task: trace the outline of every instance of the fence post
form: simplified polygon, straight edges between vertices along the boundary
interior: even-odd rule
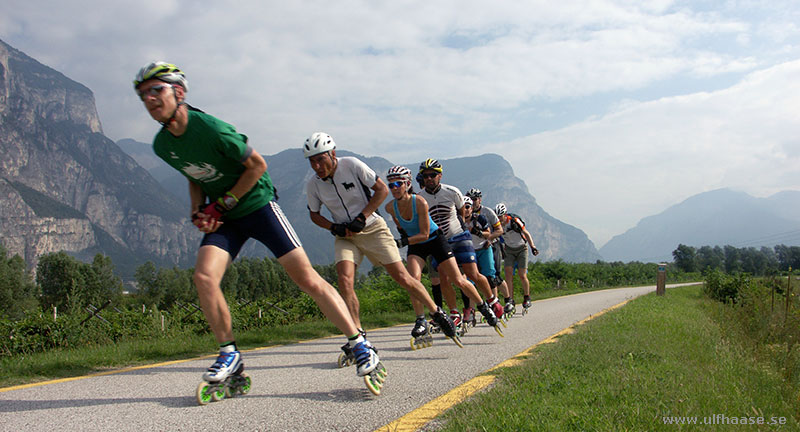
[[[163,313],[161,315],[161,329],[163,333],[165,330],[165,317]]]
[[[659,297],[665,295],[666,272],[666,268],[667,264],[665,263],[659,263],[657,270],[657,286],[656,293]]]
[[[792,269],[793,268],[789,267],[789,273],[787,281],[787,289],[785,295],[785,308],[784,325],[786,324],[788,319],[790,302],[792,290],[791,285]]]
[[[53,306],[53,320],[56,321],[57,319],[57,306]]]

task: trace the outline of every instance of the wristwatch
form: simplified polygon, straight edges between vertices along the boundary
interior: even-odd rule
[[[226,196],[222,197],[223,204],[227,210],[230,210],[234,208],[238,203],[238,202],[235,197],[228,195],[224,195]]]

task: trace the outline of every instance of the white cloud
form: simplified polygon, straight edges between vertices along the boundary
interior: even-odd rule
[[[555,216],[580,227],[600,246],[612,236],[623,232],[634,225],[643,217],[657,213],[691,195],[722,187],[729,187],[759,196],[765,196],[785,189],[800,189],[800,171],[796,170],[799,155],[800,117],[800,61],[795,61],[750,74],[738,84],[724,90],[672,97],[634,105],[629,103],[619,110],[602,117],[553,131],[541,133],[498,145],[495,149],[508,157],[517,173],[532,188],[540,204]]]
[[[658,188],[672,177],[656,169],[665,161],[687,161],[672,171],[691,170],[690,157],[706,158],[723,134],[733,140],[752,132],[738,128],[734,134],[715,128],[714,111],[729,112],[730,107],[708,104],[721,98],[718,81],[732,82],[745,74],[800,58],[800,7],[792,0],[718,2],[605,0],[566,3],[501,1],[383,2],[355,1],[238,2],[144,1],[133,4],[84,0],[76,2],[33,2],[10,0],[0,19],[0,39],[93,89],[106,135],[114,139],[130,137],[148,142],[157,129],[131,90],[131,80],[140,66],[154,59],[173,61],[187,72],[190,83],[189,102],[237,126],[266,155],[297,146],[316,129],[328,132],[346,149],[405,162],[435,154],[442,158],[487,152],[489,145],[549,130],[514,143],[535,143],[536,172],[550,172],[554,178],[571,177],[564,169],[580,158],[592,158],[598,169],[590,173],[594,187],[617,191],[617,178],[656,178]],[[589,232],[596,241],[630,227],[634,212],[661,210],[652,200],[629,203],[619,216],[620,205],[607,208],[597,201],[589,211],[548,199],[549,182],[533,173],[525,179],[545,209]],[[704,189],[730,180],[714,169],[691,175]],[[782,125],[771,138],[783,152],[797,144],[782,134]],[[664,188],[663,199],[671,203],[696,192]],[[638,181],[626,186],[639,194],[654,193],[650,183]],[[758,166],[776,173],[766,165],[779,158],[759,153]],[[728,104],[750,106],[758,99],[740,100],[730,96]],[[594,219],[628,221],[591,228]],[[741,149],[738,157],[753,158],[752,152]],[[730,90],[737,97],[747,98],[749,93]],[[697,124],[694,117],[709,119],[710,124]],[[668,98],[689,91],[691,96]],[[784,120],[761,118],[777,124]]]

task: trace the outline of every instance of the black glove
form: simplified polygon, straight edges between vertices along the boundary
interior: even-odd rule
[[[362,231],[366,224],[366,218],[363,213],[359,213],[348,225],[347,227],[350,231],[354,233],[358,233]]]
[[[395,239],[395,241],[397,245],[398,248],[401,248],[408,245],[409,244],[408,239],[408,237],[404,235],[400,235],[402,236],[398,239]]]
[[[534,256],[537,256],[539,254],[539,250],[535,246],[531,246],[531,250]]]
[[[347,227],[345,224],[339,223],[333,223],[331,226],[330,231],[334,236],[345,237],[347,233],[346,234]]]
[[[473,226],[471,230],[469,231],[473,234],[478,236],[482,238],[484,237],[483,232],[478,226]]]

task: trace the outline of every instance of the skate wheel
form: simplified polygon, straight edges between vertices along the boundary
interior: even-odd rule
[[[230,386],[226,386],[225,391],[225,396],[230,398],[235,396],[238,394],[246,394],[250,391],[251,383],[251,379],[246,373],[242,373],[235,377]]]
[[[208,382],[201,382],[198,386],[196,390],[196,398],[199,405],[206,405],[212,401],[212,396],[213,390]]]
[[[494,328],[497,333],[502,337],[504,337],[504,335],[502,330],[499,325],[495,325]]]
[[[463,348],[463,345],[460,339],[460,337],[456,336],[455,337],[451,337],[451,338],[456,345],[460,348]]]
[[[347,356],[343,353],[341,353],[338,358],[337,363],[338,368],[343,368],[349,365],[349,360]]]
[[[415,338],[411,337],[413,338],[410,341],[410,346],[412,351],[417,349],[415,342]]]
[[[506,320],[502,319],[500,321],[504,328],[507,328]]]

